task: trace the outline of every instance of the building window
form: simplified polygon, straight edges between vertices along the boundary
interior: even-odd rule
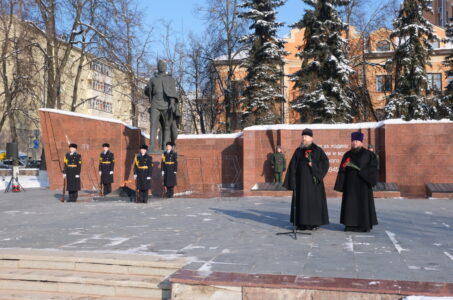
[[[234,80],[236,81],[232,81],[232,95],[233,99],[238,99],[242,97],[243,96],[244,88],[244,81],[242,80]]]
[[[427,76],[427,90],[432,91],[441,91],[442,89],[442,74],[440,73],[428,73]]]
[[[109,76],[111,76],[112,70],[110,66],[104,64],[97,61],[94,61],[90,63],[90,69],[99,73]]]
[[[109,94],[107,95],[112,95],[112,85],[104,83],[104,93]]]
[[[376,43],[376,47],[377,51],[390,51],[390,42],[386,40],[381,40]]]
[[[447,80],[447,84],[448,82],[447,86],[450,87],[450,85],[452,90],[453,88],[453,73],[452,75],[448,75]]]
[[[112,95],[113,89],[112,85],[102,82],[95,80],[91,80],[90,85],[93,90],[99,91],[109,95]]]
[[[439,40],[433,40],[429,41],[430,44],[433,49],[437,49],[440,48],[440,44]]]
[[[89,100],[90,108],[91,109],[97,110],[109,113],[112,113],[112,103],[107,102],[99,99],[94,99],[90,101]]]
[[[390,75],[377,75],[376,78],[376,91],[379,92],[391,92],[392,90],[392,76]]]

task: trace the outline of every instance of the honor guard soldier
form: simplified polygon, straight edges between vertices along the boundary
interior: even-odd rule
[[[167,191],[165,195],[169,198],[173,198],[174,192],[174,188],[176,185],[177,161],[177,153],[173,149],[173,143],[169,141],[166,145],[166,151],[162,155],[162,160],[161,167],[162,175],[164,178],[164,185]]]
[[[114,163],[114,154],[109,150],[110,146],[107,142],[102,145],[104,151],[100,153],[99,164],[99,175],[101,179],[101,183],[103,191],[102,195],[106,195],[112,192],[111,185],[113,183]]]
[[[76,202],[78,196],[78,192],[81,188],[80,176],[81,170],[82,159],[80,154],[76,152],[77,150],[77,144],[69,144],[69,152],[65,154],[64,161],[64,172],[63,176],[66,180],[67,184],[67,190],[69,194],[69,198],[68,202]]]
[[[143,144],[140,148],[140,153],[135,156],[134,165],[134,179],[136,179],[136,187],[139,193],[139,196],[136,202],[147,203],[148,199],[148,193],[151,186],[152,162],[152,158],[147,154],[148,146]]]
[[[273,154],[271,158],[271,163],[274,174],[275,182],[281,184],[282,182],[282,175],[283,173],[286,169],[286,161],[285,156],[282,152],[281,145],[280,147],[278,144],[276,153]]]

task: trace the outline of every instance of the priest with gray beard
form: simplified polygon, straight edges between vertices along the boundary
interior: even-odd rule
[[[316,230],[321,225],[329,224],[328,212],[325,189],[323,180],[329,169],[329,161],[322,148],[313,143],[313,131],[307,128],[302,131],[302,143],[295,151],[289,165],[284,182],[284,186],[289,190],[293,190],[290,221],[300,230]]]

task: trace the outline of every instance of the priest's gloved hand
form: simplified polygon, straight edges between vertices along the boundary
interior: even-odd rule
[[[113,175],[113,171],[110,171],[110,175]]]
[[[151,177],[148,177],[145,179],[150,180],[151,180]]]
[[[137,179],[137,175],[135,174],[133,175],[134,179]]]
[[[312,166],[312,162],[309,162],[308,164],[311,168]]]
[[[165,172],[163,170],[162,172],[162,176],[164,176]]]
[[[99,171],[99,176],[102,176],[102,171]]]
[[[176,170],[175,172],[174,170],[174,174],[177,174]]]
[[[66,174],[63,174],[63,178],[66,178]]]
[[[80,178],[80,175],[75,175],[75,178]]]

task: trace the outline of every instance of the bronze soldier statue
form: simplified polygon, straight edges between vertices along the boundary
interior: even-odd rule
[[[149,98],[151,106],[149,110],[150,116],[150,122],[151,126],[150,131],[150,150],[152,153],[155,149],[155,144],[157,136],[157,131],[160,124],[162,132],[162,140],[160,140],[159,150],[164,150],[163,145],[170,141],[175,143],[177,136],[177,129],[175,120],[180,114],[177,108],[178,97],[176,87],[176,81],[170,74],[166,73],[166,62],[163,60],[159,60],[158,65],[158,71],[145,88],[144,92]]]

